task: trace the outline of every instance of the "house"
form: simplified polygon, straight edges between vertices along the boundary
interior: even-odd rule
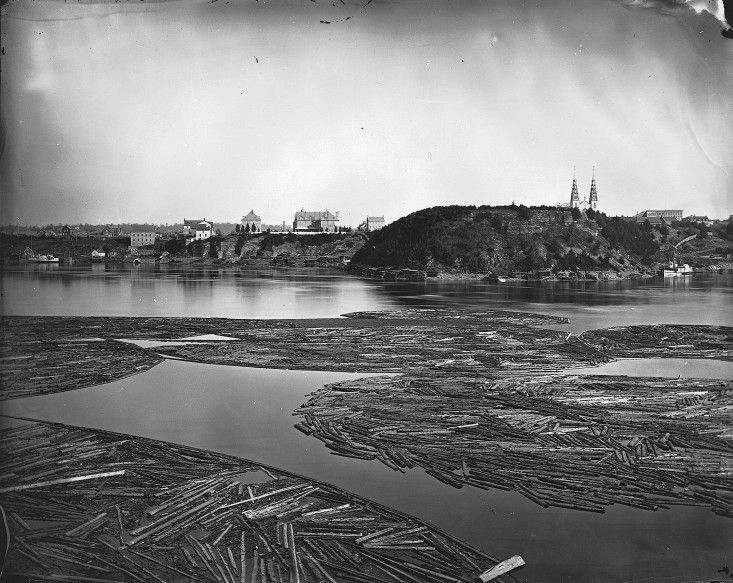
[[[62,236],[62,237],[66,238],[70,238],[72,237],[72,233],[71,229],[68,225],[64,225],[61,230]]]
[[[366,221],[366,231],[374,231],[383,228],[385,225],[385,221],[384,216],[367,216]]]
[[[130,235],[130,247],[140,247],[144,246],[153,245],[155,242],[156,235],[154,231],[132,231]]]
[[[248,214],[242,217],[241,222],[243,232],[248,232],[257,233],[262,231],[261,218],[251,210]]]
[[[184,222],[183,233],[187,238],[191,238],[195,240],[204,240],[213,236],[213,222],[209,222],[205,218],[201,220],[188,220],[184,218]]]
[[[338,220],[339,222],[338,211],[334,214],[329,211],[306,211],[302,209],[295,213],[295,219],[293,223],[293,230],[296,232],[334,232],[338,231]]]
[[[708,216],[693,215],[689,215],[691,216],[685,217],[685,220],[695,223],[702,223],[708,226],[713,225],[714,221],[710,220]]]
[[[91,252],[91,256],[93,260],[97,260],[104,259],[106,256],[106,252],[102,250],[96,250],[96,249]]]

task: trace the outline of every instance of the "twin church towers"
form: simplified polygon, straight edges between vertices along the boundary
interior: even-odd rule
[[[594,172],[594,169],[588,198],[584,198],[581,200],[579,195],[576,178],[575,177],[575,168],[574,170],[574,175],[572,184],[570,204],[570,208],[578,208],[582,210],[592,209],[594,211],[598,211],[598,197]]]

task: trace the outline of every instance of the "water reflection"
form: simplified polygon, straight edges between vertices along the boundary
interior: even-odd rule
[[[459,305],[478,309],[494,307],[536,312],[570,318],[571,326],[564,328],[574,332],[603,327],[640,324],[692,324],[733,325],[733,312],[730,308],[733,274],[696,274],[686,278],[658,278],[643,280],[625,280],[602,282],[517,282],[494,284],[480,281],[446,282],[429,282],[417,284],[369,282],[402,305],[420,307],[437,307],[449,305]]]
[[[733,362],[713,359],[664,358],[623,358],[593,367],[573,368],[565,372],[570,375],[619,375],[637,377],[682,378],[693,379],[710,379],[733,380]]]
[[[304,270],[298,271],[197,268],[182,269],[171,266],[143,266],[131,268],[117,265],[94,264],[81,268],[62,266],[54,275],[38,269],[11,269],[2,273],[3,313],[14,315],[76,315],[265,318],[308,318],[335,317],[347,312],[359,310],[385,309],[397,303],[359,279],[324,270]]]
[[[350,311],[386,309],[403,306],[430,307],[454,305],[478,309],[497,308],[525,310],[568,317],[572,322],[569,329],[576,332],[591,328],[646,323],[713,324],[733,325],[733,313],[730,309],[732,274],[696,274],[691,277],[599,282],[522,282],[491,284],[481,281],[394,283],[358,279],[339,272],[313,269],[298,270],[278,269],[262,270],[212,267],[148,266],[129,267],[118,265],[93,264],[82,268],[36,265],[2,272],[3,310],[8,315],[92,315],[259,318],[304,318],[335,317]]]

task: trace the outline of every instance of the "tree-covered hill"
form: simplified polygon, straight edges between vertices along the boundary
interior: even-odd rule
[[[609,270],[622,272],[643,271],[658,262],[667,260],[671,241],[655,227],[619,217],[608,218],[605,214],[553,207],[529,207],[512,205],[503,207],[443,206],[421,210],[400,219],[373,234],[370,240],[353,258],[354,264],[373,266],[421,269],[432,275],[442,272],[463,273],[505,273],[544,270]]]

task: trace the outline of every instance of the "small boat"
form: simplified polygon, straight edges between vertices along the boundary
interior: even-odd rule
[[[59,263],[60,259],[56,257],[51,254],[40,254],[28,258],[27,260],[30,262],[41,263]]]
[[[680,265],[675,262],[670,262],[668,266],[660,270],[660,275],[663,275],[665,277],[673,277],[691,275],[692,273],[692,268],[687,264]]]

